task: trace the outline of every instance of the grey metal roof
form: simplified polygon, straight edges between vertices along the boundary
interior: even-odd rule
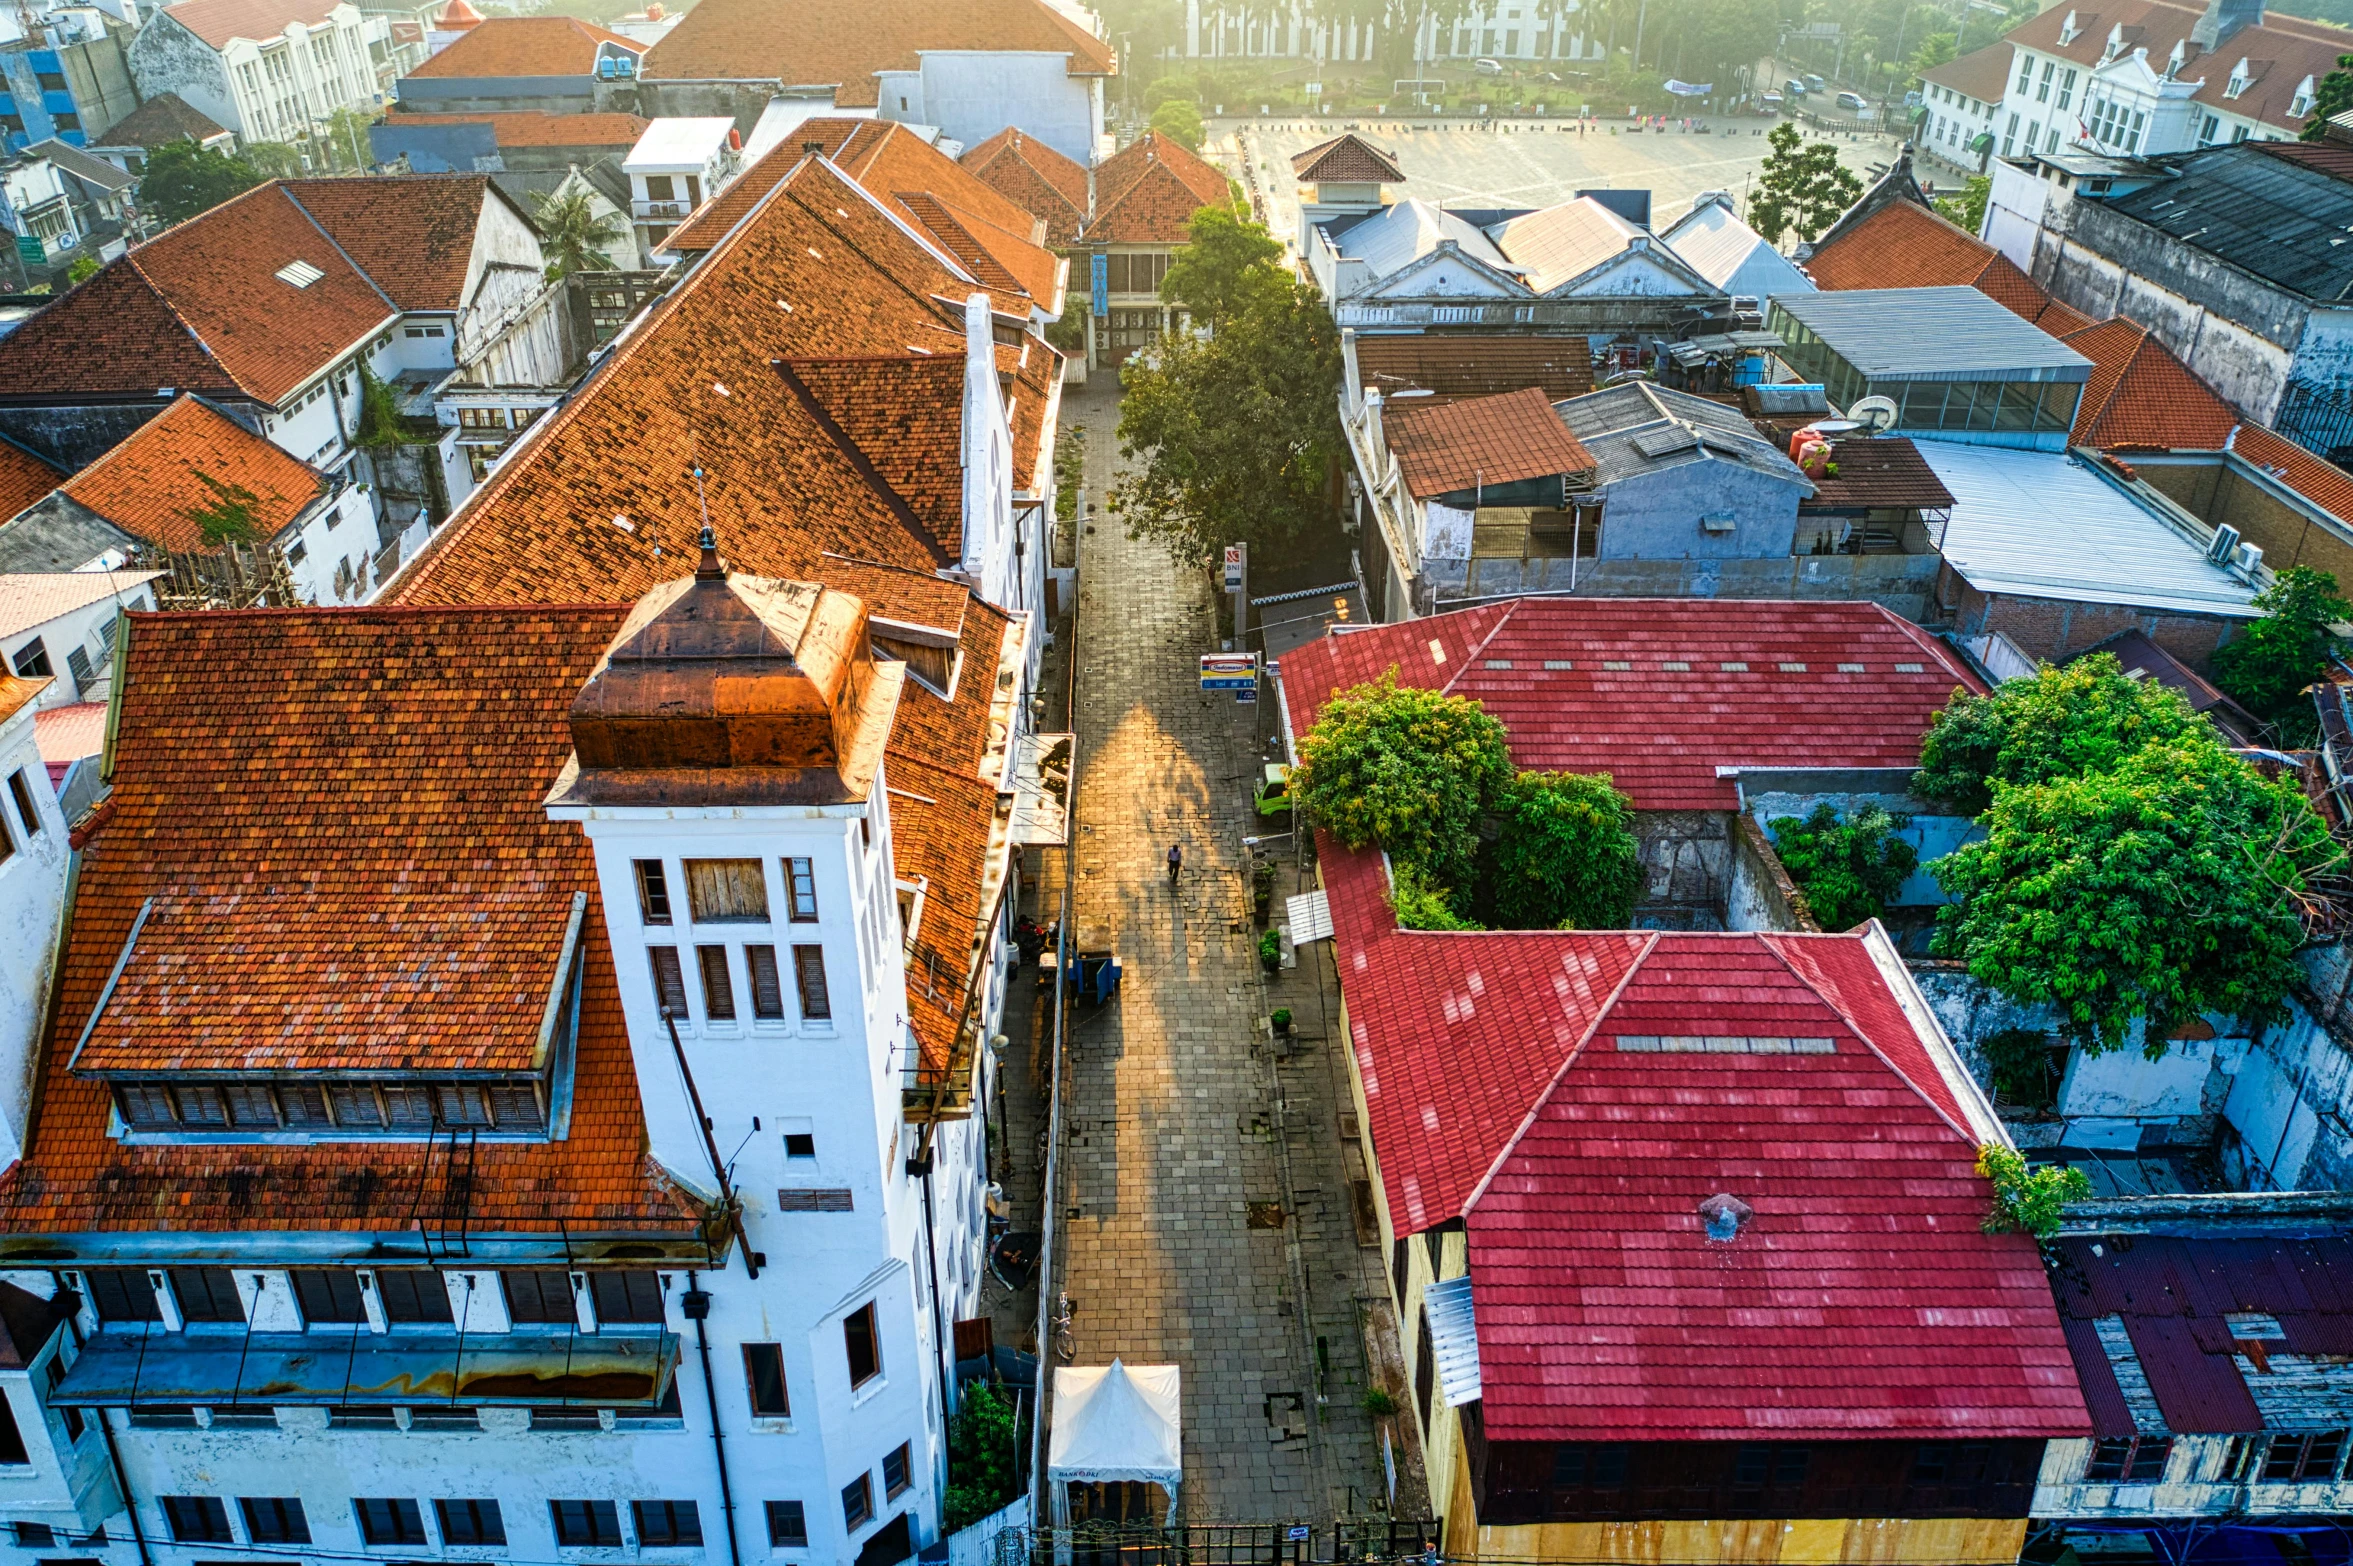
[[[1787,482],[1811,496],[1815,488],[1788,457],[1758,435],[1754,426],[1736,410],[1711,401],[1638,380],[1556,404],[1562,420],[1596,460],[1596,482],[1604,486],[1627,477],[1713,459],[1733,461]]]
[[[0,574],[71,572],[115,548],[129,553],[142,541],[60,491],[54,491],[0,527]]]
[[[1790,292],[1811,292],[1816,284],[1745,223],[1712,192],[1698,200],[1691,211],[1660,234],[1660,240],[1703,277],[1728,294],[1759,298]]]
[[[2325,166],[2343,147],[2266,153],[2249,143],[2202,152],[2184,161],[2179,176],[2109,200],[2108,207],[2280,287],[2316,300],[2341,301],[2353,296],[2353,186]]]
[[[1472,1281],[1467,1275],[1426,1285],[1423,1294],[1441,1393],[1446,1406],[1458,1407],[1482,1398],[1482,1388]]]
[[[133,177],[114,165],[60,140],[49,138],[24,148],[25,156],[47,158],[57,166],[84,181],[110,193],[125,189],[134,183]]]
[[[1336,238],[1336,247],[1343,256],[1363,262],[1374,279],[1387,277],[1438,248],[1441,241],[1452,240],[1465,255],[1503,272],[1520,272],[1479,228],[1417,198],[1394,203],[1381,213],[1354,224]]]
[[[2252,619],[2255,588],[2206,559],[2200,542],[2165,516],[2105,480],[2071,455],[1920,439],[1915,445],[1955,500],[1941,545],[1945,560],[1973,586],[1987,593]]]
[[[1906,381],[2087,381],[2092,362],[1974,287],[1952,286],[1874,290],[1836,290],[1775,296],[1771,307],[1806,325],[1841,358],[1868,379]]]

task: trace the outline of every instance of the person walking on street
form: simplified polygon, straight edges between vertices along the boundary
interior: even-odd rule
[[[1182,864],[1182,852],[1181,845],[1172,844],[1167,853],[1166,861],[1169,884],[1173,887],[1177,884]]]

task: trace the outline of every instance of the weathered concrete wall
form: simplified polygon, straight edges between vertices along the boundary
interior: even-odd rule
[[[446,113],[518,112],[587,113],[595,108],[594,79],[589,77],[519,77],[449,78],[409,77],[398,86],[402,107],[415,112]]]
[[[774,90],[774,83],[641,80],[636,83],[597,83],[597,107],[604,112],[634,112],[647,118],[732,116],[739,130],[748,134],[758,120]],[[864,117],[872,111],[853,111]]]
[[[1605,486],[1600,557],[1606,560],[1780,561],[1791,558],[1801,489],[1795,484],[1732,461],[1712,459],[1630,476]],[[1735,519],[1731,532],[1713,533],[1703,530],[1701,518],[1721,514]]]
[[[1939,555],[1788,556],[1749,560],[1649,559],[1583,559],[1577,563],[1575,588],[1568,558],[1526,560],[1488,558],[1425,561],[1425,578],[1436,590],[1435,613],[1470,599],[1541,592],[1596,597],[1699,597],[1739,599],[1869,600],[1919,624],[1933,619],[1935,583],[1942,563]]]
[[[1939,598],[1949,611],[1954,632],[1967,637],[2000,631],[2029,657],[2057,662],[2128,629],[2138,629],[2171,654],[2200,669],[2205,667],[2215,651],[2249,622],[2241,618],[2180,613],[2157,613],[2127,606],[1985,594],[1948,567],[1940,575]]]
[[[1640,928],[1723,929],[1733,870],[1732,811],[1644,811],[1635,815],[1643,880],[1633,921]]]
[[[2353,536],[2342,525],[2298,507],[2262,481],[2245,472],[2241,464],[2220,459],[2171,461],[2135,458],[2131,464],[2140,477],[2209,525],[2228,525],[2238,530],[2244,540],[2263,549],[2265,563],[2276,571],[2303,564],[2331,573],[2341,582],[2353,582]]]
[[[1763,830],[1745,814],[1734,817],[1732,881],[1727,895],[1725,926],[1729,930],[1814,931],[1819,929],[1801,891],[1792,882]]]
[[[159,11],[150,17],[135,38],[129,52],[129,64],[141,96],[149,99],[166,92],[175,93],[192,107],[245,140],[252,136],[234,96],[222,57],[186,27]]]
[[[80,114],[82,135],[62,138],[82,146],[101,139],[102,132],[129,115],[139,102],[124,40],[131,35],[109,29],[105,36],[59,49],[59,59]],[[19,95],[20,114],[26,101]]]

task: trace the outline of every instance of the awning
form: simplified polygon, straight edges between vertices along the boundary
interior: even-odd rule
[[[1327,891],[1316,890],[1286,898],[1287,923],[1295,946],[1315,940],[1331,937],[1334,932]]]
[[[1060,846],[1068,841],[1068,794],[1076,737],[1068,733],[1031,733],[1016,738],[1012,782],[1014,798],[1012,842],[1019,846]]]
[[[662,1402],[678,1362],[679,1341],[674,1334],[528,1335],[380,1335],[173,1333],[158,1330],[145,1336],[111,1331],[94,1336],[48,1399],[54,1404],[83,1406],[401,1404],[443,1403],[539,1405],[650,1406]]]
[[[1452,1408],[1480,1400],[1482,1391],[1471,1281],[1467,1275],[1427,1285],[1423,1297],[1443,1402]]]

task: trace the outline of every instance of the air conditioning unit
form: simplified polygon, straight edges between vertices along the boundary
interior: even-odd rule
[[[2252,582],[2260,568],[2264,552],[2260,546],[2242,543],[2238,548],[2232,562],[2235,569]]]
[[[2207,559],[2220,565],[2230,560],[2238,548],[2241,541],[2241,534],[2237,529],[2224,525],[2216,528],[2214,537],[2207,552]]]

